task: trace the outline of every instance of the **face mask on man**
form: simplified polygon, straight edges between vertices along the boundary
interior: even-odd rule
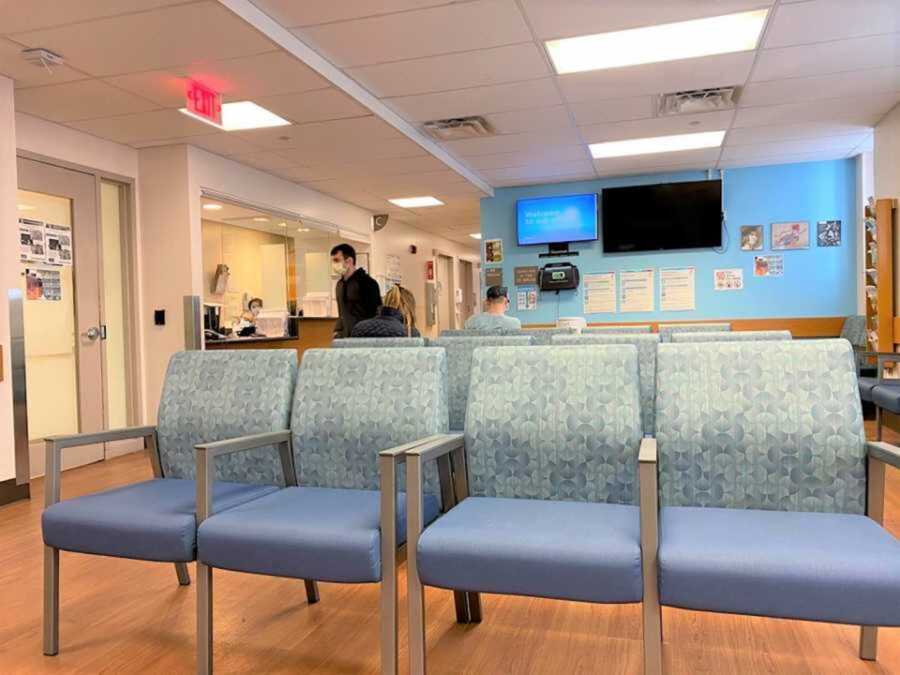
[[[344,261],[332,261],[332,269],[334,274],[339,275],[343,275],[346,270],[346,266]]]

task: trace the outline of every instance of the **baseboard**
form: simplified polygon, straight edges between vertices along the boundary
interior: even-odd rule
[[[30,498],[30,484],[28,483],[17,485],[15,477],[4,481],[0,482],[0,506],[16,501]]]

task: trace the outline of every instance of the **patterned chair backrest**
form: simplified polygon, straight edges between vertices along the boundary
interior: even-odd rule
[[[657,362],[657,350],[659,343],[659,336],[655,334],[582,334],[554,336],[553,345],[615,344],[632,344],[637,348],[638,356],[641,415],[642,429],[644,434],[653,434],[655,430],[655,403]]]
[[[673,333],[686,333],[731,331],[731,323],[702,323],[688,324],[680,323],[678,324],[660,324],[658,330],[661,342],[671,342],[671,337]]]
[[[641,436],[637,352],[633,345],[587,345],[583,346],[509,347],[479,347],[474,352],[465,430],[471,495],[483,496],[634,504],[637,496],[637,457]]]
[[[258,433],[288,429],[297,370],[297,354],[295,350],[219,350],[215,351],[187,351],[174,354],[169,362],[158,411],[158,445],[163,473],[166,478],[194,478],[196,466],[194,446],[199,443],[223,440]],[[267,447],[222,457],[216,460],[216,475],[219,480],[264,484],[284,483],[277,448]]]
[[[669,342],[678,343],[703,342],[769,341],[776,340],[792,340],[792,334],[787,330],[774,330],[770,331],[736,331],[706,332],[694,333],[690,332],[684,333],[673,333]]]
[[[861,315],[857,315],[847,317],[843,324],[840,337],[846,339],[855,347],[865,349],[867,345],[866,326],[866,317]]]
[[[656,415],[661,503],[665,506],[690,506],[863,514],[866,492],[865,435],[851,347],[845,340],[827,340],[751,343],[667,344],[659,346]]]
[[[426,345],[424,338],[400,337],[386,337],[384,338],[354,338],[334,339],[330,345],[335,348],[373,348],[396,347],[423,347]]]
[[[291,423],[296,467],[300,484],[307,486],[379,490],[378,452],[448,430],[446,353],[442,350],[424,347],[386,349],[315,349],[305,351],[299,373]]]
[[[646,324],[644,325],[614,326],[595,326],[582,329],[582,334],[617,334],[621,333],[628,334],[650,333],[652,329],[652,325]]]
[[[565,335],[576,334],[576,329],[571,327],[555,327],[557,328],[535,329],[523,329],[520,334],[525,335],[530,335],[533,339],[534,346],[543,346],[550,345],[554,335]]]
[[[531,346],[532,340],[531,336],[475,336],[443,337],[433,341],[430,345],[445,349],[447,356],[449,383],[449,392],[450,430],[464,430],[466,405],[468,397],[472,364],[472,356],[475,348],[482,346]]]

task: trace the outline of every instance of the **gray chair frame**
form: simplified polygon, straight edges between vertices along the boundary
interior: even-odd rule
[[[409,616],[409,675],[424,675],[426,671],[426,651],[424,587],[419,577],[417,565],[417,545],[424,528],[424,464],[429,461],[437,461],[439,469],[450,473],[453,500],[451,508],[469,496],[467,459],[465,448],[465,434],[451,433],[407,451],[407,573]],[[659,602],[656,572],[656,556],[646,556],[642,555],[642,574],[644,587],[643,618],[645,661],[645,673],[655,673],[653,657],[657,654],[652,648],[661,641],[661,627],[658,610]],[[457,620],[460,621],[460,601],[465,602],[471,614],[469,622],[481,622],[480,593],[455,590]],[[641,439],[639,458],[656,454],[656,439],[646,437]],[[640,524],[642,553],[646,544],[656,539],[656,530],[649,530],[645,538],[645,525],[642,507]],[[642,471],[640,484],[641,506],[645,499],[657,500],[656,493],[646,494]],[[656,521],[645,523],[649,529]]]
[[[854,353],[856,364],[857,377],[859,374],[863,360],[876,358],[876,376],[877,384],[892,381],[884,379],[884,367],[886,363],[900,363],[900,353],[888,352],[858,351],[854,349]],[[882,408],[873,402],[875,406],[876,420],[876,441],[882,441],[883,421],[883,415]],[[900,385],[900,380],[896,380],[896,384]]]
[[[642,557],[644,572],[644,586],[645,664],[656,664],[654,670],[645,665],[645,674],[661,675],[663,646],[661,612],[657,583],[658,575],[658,511],[658,457],[655,439],[652,444],[642,445],[639,459]],[[884,520],[885,482],[885,470],[887,465],[900,469],[900,448],[886,443],[868,441],[866,445],[867,453],[867,482],[866,515],[883,527]],[[875,661],[877,657],[877,626],[860,626],[859,657],[864,660]],[[658,628],[657,637],[647,631],[648,623],[654,623]],[[648,582],[654,591],[648,595]]]
[[[144,450],[148,453],[154,479],[164,479],[158,446],[156,426],[139,426],[91,433],[53,436],[45,439],[45,492],[44,507],[48,508],[60,501],[61,483],[61,464],[62,454],[65,449],[101,443],[143,438]],[[48,656],[57,655],[59,650],[59,549],[44,544],[43,583],[43,653]],[[191,585],[187,562],[173,562],[179,585],[184,586]],[[319,600],[317,583],[313,580],[305,580],[308,600],[311,604]],[[196,503],[198,526],[201,501]],[[276,435],[283,432],[271,432],[260,436]],[[211,503],[206,510],[207,515],[211,508]]]
[[[381,671],[383,675],[395,675],[399,674],[398,605],[398,565],[406,553],[401,546],[398,550],[396,524],[397,502],[397,478],[399,465],[406,461],[407,453],[438,439],[442,435],[433,435],[379,452],[378,458],[381,511],[380,515],[382,576],[380,592],[380,631]],[[285,430],[237,438],[195,446],[197,465],[197,527],[211,515],[212,499],[212,485],[215,459],[225,455],[270,445],[277,444],[286,485],[299,486],[294,462],[292,432]],[[213,671],[213,568],[197,560],[197,674],[208,675]],[[439,466],[442,500],[442,509],[449,503],[451,491],[449,466]],[[314,582],[306,581],[308,593]]]

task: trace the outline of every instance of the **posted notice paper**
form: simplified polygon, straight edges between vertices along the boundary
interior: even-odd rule
[[[695,268],[690,267],[686,268],[660,269],[660,311],[687,311],[695,309]]]
[[[630,271],[623,271],[619,273],[620,312],[649,312],[654,310],[654,269],[649,269]]]
[[[616,309],[616,277],[615,272],[587,274],[584,277],[584,313],[614,313]]]

